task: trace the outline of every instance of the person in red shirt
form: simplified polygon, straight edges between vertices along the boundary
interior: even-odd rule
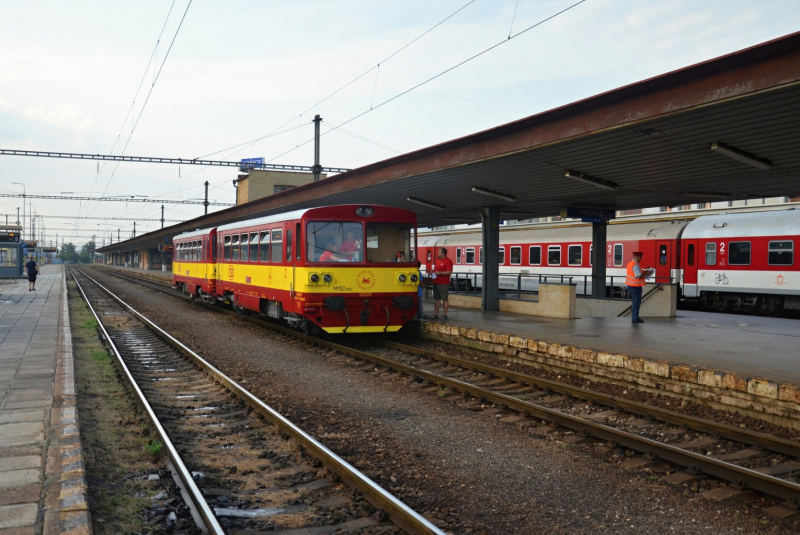
[[[447,250],[443,247],[439,249],[433,271],[434,295],[434,314],[431,319],[438,319],[439,308],[443,305],[443,314],[442,319],[447,319],[449,304],[448,299],[450,279],[453,269],[453,263],[447,256]]]
[[[356,239],[355,234],[351,229],[346,232],[346,239],[342,241],[340,252],[343,256],[345,261],[359,262],[363,260],[361,253],[361,244],[360,240]]]

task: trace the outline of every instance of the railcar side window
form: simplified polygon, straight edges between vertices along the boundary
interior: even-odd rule
[[[561,265],[561,246],[548,246],[548,265]]]
[[[238,234],[232,235],[232,261],[240,261],[240,243],[239,245],[240,236]]]
[[[232,257],[231,235],[224,235],[224,261],[230,261]]]
[[[589,258],[589,265],[592,266],[593,264],[593,245],[590,245]]]
[[[751,261],[751,242],[730,242],[728,245],[728,263],[731,265],[749,265]]]
[[[484,262],[484,258],[483,251],[482,247],[480,248],[479,249],[479,263],[481,266]]]
[[[529,265],[541,265],[542,247],[540,246],[531,246],[529,249]]]
[[[283,255],[283,234],[281,229],[272,230],[271,237],[271,261],[276,263],[281,262]]]
[[[793,241],[770,241],[768,251],[768,261],[769,265],[793,265],[793,251],[794,245]]]
[[[622,266],[624,257],[623,252],[623,244],[614,244],[613,255],[613,266]]]
[[[568,245],[568,265],[582,265],[582,245]]]
[[[474,248],[466,248],[465,253],[465,263],[468,264],[474,264],[475,262],[475,252]]]
[[[286,262],[291,262],[292,258],[292,230],[287,228],[286,235],[286,256],[285,258]]]
[[[260,256],[259,258],[260,262],[269,262],[269,256],[270,240],[269,231],[260,231]]]
[[[695,245],[690,243],[687,249],[687,264],[691,266],[695,265]]]
[[[410,239],[412,227],[408,225],[385,223],[367,223],[366,232],[366,258],[368,262],[407,262],[410,257]]]
[[[241,248],[240,261],[247,262],[249,258],[249,248],[248,244],[249,240],[249,235],[246,233],[242,233],[240,240],[240,250]]]
[[[462,250],[461,248],[457,248],[456,251],[456,264],[461,264],[462,262]]]
[[[716,265],[716,242],[708,242],[706,245],[706,255],[705,262],[707,266],[711,266]]]
[[[504,265],[505,263],[505,249],[504,247],[500,247],[498,251],[498,264],[500,265]]]
[[[251,262],[258,262],[258,257],[259,237],[258,233],[252,232],[254,233],[250,233],[249,244],[250,242],[250,252],[249,257]]]
[[[510,248],[510,264],[515,265],[521,265],[521,247],[515,246]]]

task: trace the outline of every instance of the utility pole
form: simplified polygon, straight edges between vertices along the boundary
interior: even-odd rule
[[[120,230],[118,227],[118,242],[120,242],[121,241],[120,236]]]
[[[164,205],[161,205],[161,227],[163,230],[164,224]],[[207,194],[206,195],[206,202],[207,200]],[[206,206],[206,212],[207,210],[207,204]],[[206,184],[208,184],[207,181]],[[207,193],[207,189],[206,192]]]
[[[203,204],[204,206],[204,213],[207,214],[208,206],[209,206],[208,195],[208,190],[209,182],[207,181],[206,180],[204,184],[205,188],[205,199]],[[163,227],[163,206],[162,208],[162,229]]]
[[[314,182],[319,181],[321,172],[320,157],[320,124],[322,120],[319,114],[315,116],[313,121],[315,125],[315,143],[314,156],[315,160],[313,168]]]
[[[133,227],[133,238],[137,237],[136,236],[136,223],[134,220]]]

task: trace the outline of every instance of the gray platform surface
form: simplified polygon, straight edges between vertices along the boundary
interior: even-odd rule
[[[632,325],[629,318],[590,318],[570,320],[537,317],[501,312],[489,312],[451,307],[447,323],[510,334],[584,348],[668,361],[732,372],[747,376],[800,384],[800,324],[798,320],[678,310],[677,318],[643,318],[647,323]],[[425,300],[426,314],[432,313],[433,303]]]

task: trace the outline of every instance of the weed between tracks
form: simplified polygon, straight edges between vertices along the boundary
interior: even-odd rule
[[[150,430],[121,382],[112,359],[100,341],[96,329],[98,324],[75,288],[74,283],[69,282],[69,303],[78,398],[78,407],[85,461],[93,534],[98,535],[128,533],[151,533],[154,529],[144,523],[143,510],[152,504],[149,496],[161,491],[161,483],[147,480],[148,473],[156,473],[161,467],[161,451],[163,446],[156,440],[152,440]]]

